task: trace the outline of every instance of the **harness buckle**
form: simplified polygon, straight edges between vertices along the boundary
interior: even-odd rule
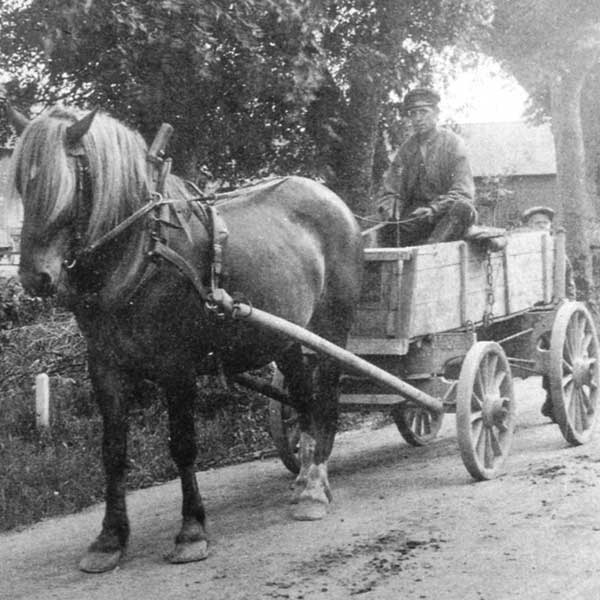
[[[233,300],[223,288],[212,288],[208,295],[208,299],[205,304],[208,310],[214,314],[218,318],[222,320],[227,316],[232,314],[233,310]]]

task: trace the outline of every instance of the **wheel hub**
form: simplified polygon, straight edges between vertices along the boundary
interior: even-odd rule
[[[587,360],[582,358],[574,361],[572,375],[574,384],[578,387],[589,384],[591,376],[590,371],[590,366]]]
[[[484,426],[490,428],[495,426],[502,431],[506,430],[505,418],[509,411],[510,399],[502,396],[498,393],[493,393],[486,396],[482,412],[482,418]]]

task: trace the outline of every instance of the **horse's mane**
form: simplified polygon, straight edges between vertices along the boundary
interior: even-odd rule
[[[149,199],[149,191],[146,156],[147,146],[141,135],[104,113],[98,113],[81,141],[84,152],[89,162],[93,201],[87,234],[88,240],[95,239],[115,226]],[[75,193],[76,177],[72,161],[68,160],[65,137],[67,127],[87,114],[77,109],[58,106],[49,110],[33,121],[18,140],[13,155],[11,179],[19,190],[36,224],[42,231],[71,210]],[[181,196],[184,189],[179,179],[171,176],[167,185],[167,192]]]

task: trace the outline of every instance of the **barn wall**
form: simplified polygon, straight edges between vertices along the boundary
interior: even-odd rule
[[[556,196],[556,176],[553,174],[542,175],[503,176],[497,185],[507,192],[500,195],[494,206],[490,205],[482,205],[481,200],[482,192],[489,189],[489,183],[485,178],[475,177],[475,182],[477,193],[480,222],[486,225],[492,225],[500,227],[511,227],[519,224],[521,211],[532,206],[543,205],[548,206],[557,210],[558,203]]]

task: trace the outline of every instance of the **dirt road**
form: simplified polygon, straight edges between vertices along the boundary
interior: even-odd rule
[[[393,427],[374,431],[349,432],[338,437],[331,462],[330,479],[336,498],[327,520],[311,523],[290,521],[287,488],[293,479],[276,459],[199,473],[199,483],[206,501],[212,545],[208,561],[175,566],[162,561],[178,528],[180,494],[177,482],[129,494],[132,537],[127,559],[117,571],[101,575],[87,575],[76,570],[77,561],[99,529],[102,506],[65,518],[48,521],[24,531],[0,536],[0,599],[105,600],[198,598],[220,600],[416,599],[445,600],[556,599],[600,600],[600,432],[587,447],[568,448],[557,428],[539,415],[541,392],[534,379],[518,386],[520,423],[505,475],[491,482],[473,483],[461,463],[456,444],[453,415],[448,415],[439,439],[427,448],[407,447]]]

